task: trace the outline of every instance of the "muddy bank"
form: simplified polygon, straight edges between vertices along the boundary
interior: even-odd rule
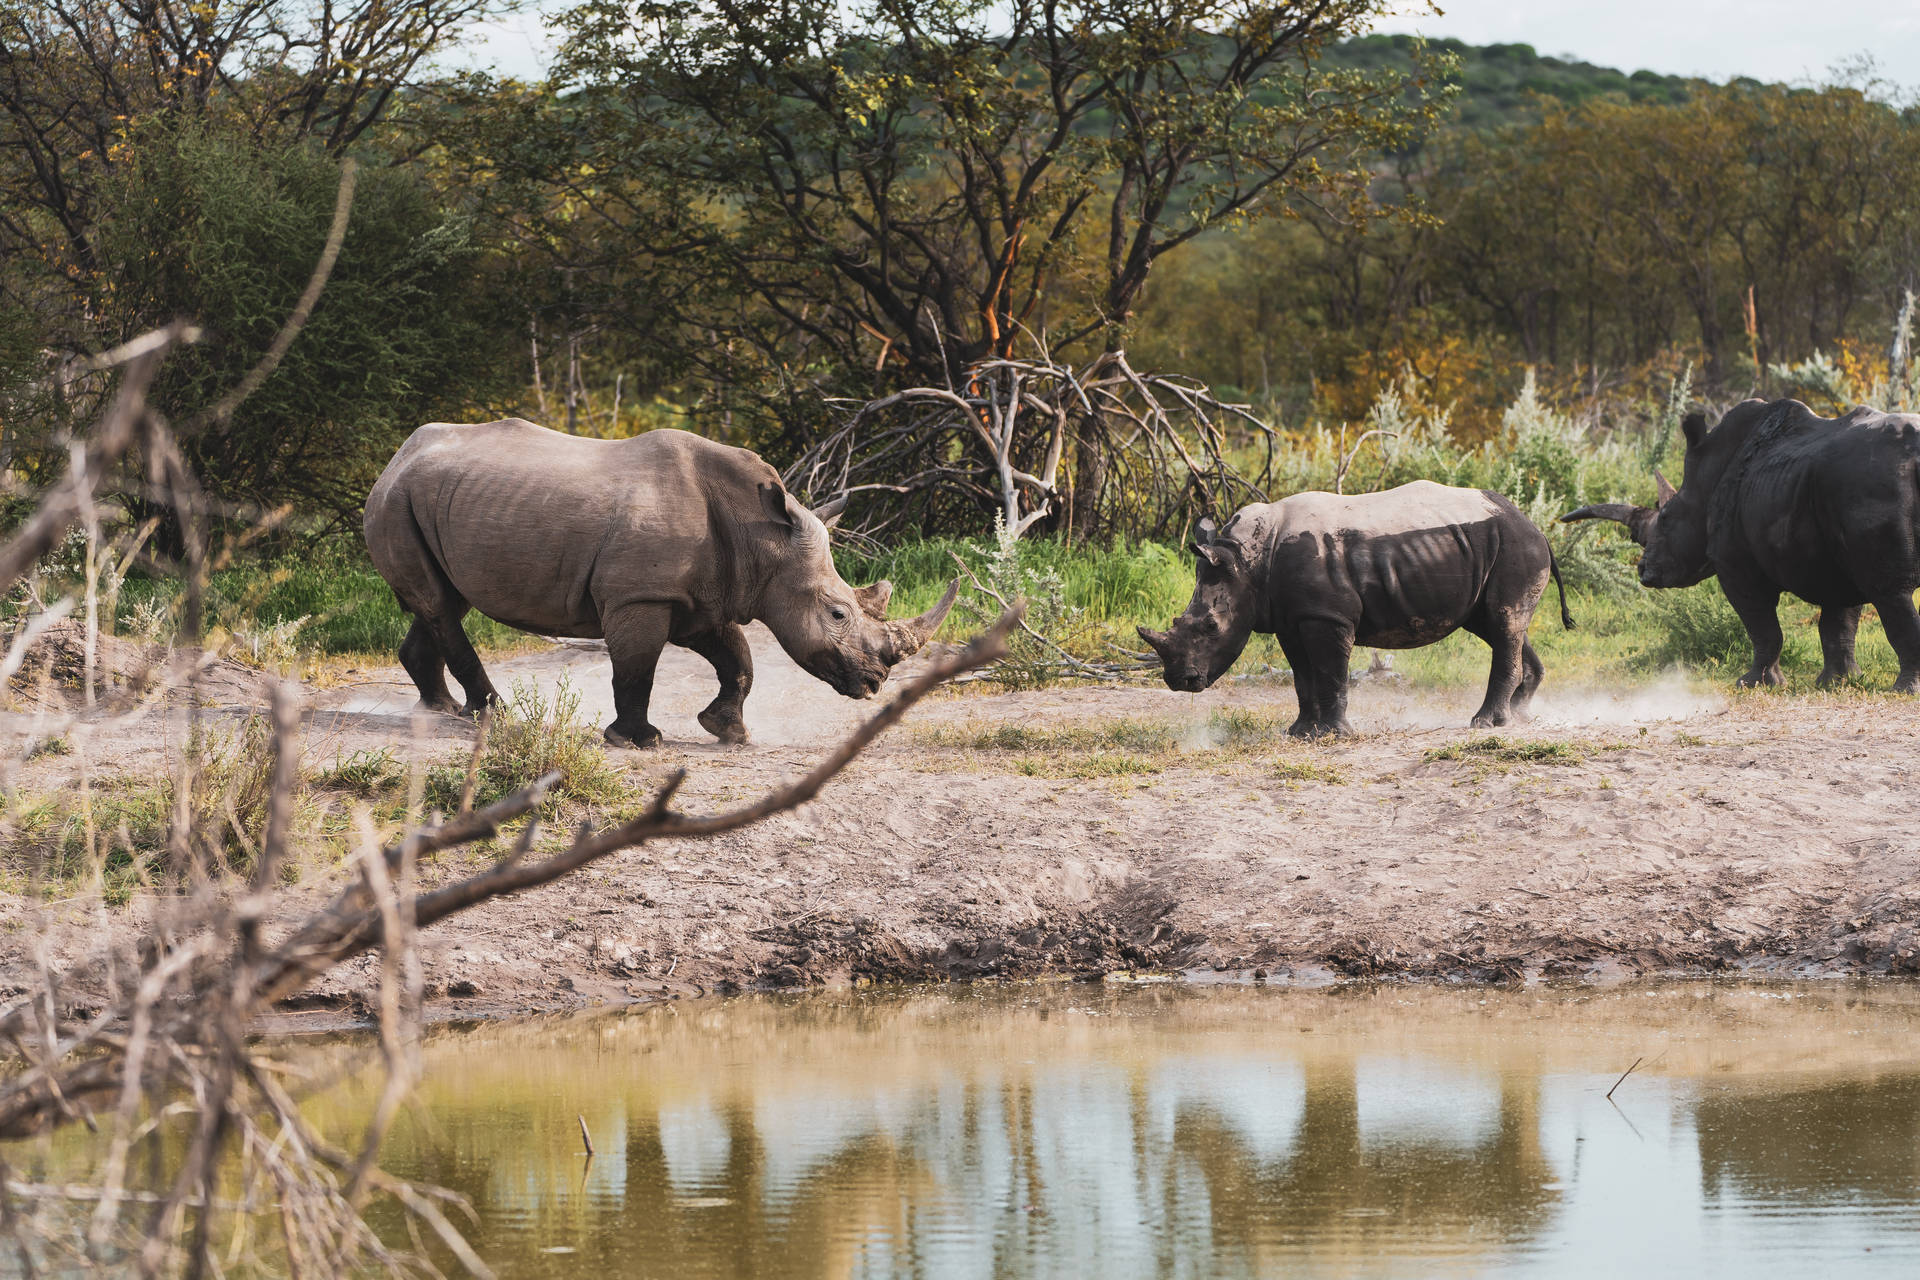
[[[1887,696],[1735,696],[1674,681],[1614,694],[1558,689],[1549,680],[1535,723],[1485,747],[1463,727],[1479,691],[1417,694],[1389,681],[1363,682],[1353,702],[1358,739],[1310,747],[1273,742],[1261,727],[1292,719],[1292,690],[1276,681],[1239,681],[1195,697],[1142,686],[988,695],[962,691],[927,704],[807,808],[711,842],[663,842],[619,855],[569,882],[474,909],[428,935],[425,973],[436,1013],[458,1016],[544,1010],[750,986],[1179,971],[1290,980],[1407,975],[1489,981],[1727,970],[1811,974],[1920,972],[1920,811],[1914,803],[1920,706]],[[799,772],[866,710],[802,675],[756,627],[758,681],[747,710],[752,745],[720,748],[692,720],[711,695],[712,674],[695,656],[672,649],[662,665],[655,718],[669,738],[664,751],[614,753],[637,787],[680,765],[690,770],[681,805],[692,812],[740,802]],[[353,673],[343,687],[313,691],[306,748],[313,766],[377,745],[442,761],[463,753],[468,728],[447,719],[415,721],[398,670]],[[76,966],[139,911],[72,902],[32,911],[19,899],[4,904],[0,988],[25,989],[39,944],[58,967]],[[165,746],[157,724],[90,735],[84,721],[70,732],[73,754],[36,759],[16,782],[27,789],[70,785],[78,773],[153,770]],[[610,701],[604,653],[569,647],[495,663],[495,682],[570,680],[599,719]],[[352,1018],[366,1008],[378,971],[370,958],[336,972],[304,999],[301,1020]],[[0,720],[0,731],[27,733],[24,713]]]

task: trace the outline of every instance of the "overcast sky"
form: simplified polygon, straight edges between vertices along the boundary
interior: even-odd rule
[[[1720,81],[1743,74],[1765,81],[1793,82],[1817,78],[1842,61],[1870,53],[1884,78],[1910,86],[1920,80],[1920,0],[1439,0],[1445,15],[1435,17],[1420,4],[1404,4],[1410,15],[1383,21],[1381,29],[1455,37],[1473,44],[1516,42],[1531,44],[1542,54],[1575,58],[1628,71],[1646,69],[1662,73],[1701,76]]]
[[[1415,0],[1405,0],[1403,15],[1383,21],[1379,29],[1455,37],[1471,43],[1524,42],[1549,55],[1564,55],[1628,71],[1643,69],[1723,80],[1743,74],[1767,81],[1815,80],[1842,61],[1870,53],[1883,77],[1909,87],[1920,85],[1920,0],[1440,0],[1445,14],[1436,16]],[[540,15],[564,7],[564,0],[536,0],[525,12],[474,33],[461,61],[528,78],[542,73],[553,48]]]

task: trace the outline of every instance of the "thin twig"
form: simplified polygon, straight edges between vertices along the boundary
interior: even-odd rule
[[[1632,1064],[1621,1075],[1607,1092],[1605,1096],[1610,1102],[1614,1092],[1619,1086],[1644,1060],[1644,1056],[1636,1058]]]

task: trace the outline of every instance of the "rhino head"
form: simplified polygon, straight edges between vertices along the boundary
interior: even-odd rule
[[[1655,468],[1656,505],[1651,508],[1620,503],[1586,505],[1561,517],[1562,523],[1596,519],[1620,522],[1635,542],[1644,548],[1638,574],[1643,585],[1652,588],[1691,587],[1714,573],[1708,553],[1707,499],[1717,484],[1725,462],[1716,449],[1703,414],[1693,412],[1681,422],[1686,444],[1683,484],[1676,488]]]
[[[885,616],[893,585],[885,580],[857,589],[840,578],[831,556],[827,522],[801,505],[780,486],[767,485],[760,491],[770,521],[769,572],[757,613],[795,663],[845,696],[865,699],[878,691],[894,665],[919,650],[933,635],[949,611],[957,595],[958,579],[952,580],[941,600],[929,611],[912,619],[890,620]],[[828,520],[838,513],[829,508]]]
[[[1163,632],[1139,626],[1137,632],[1161,658],[1165,683],[1174,691],[1199,692],[1218,680],[1235,663],[1249,640],[1258,610],[1258,592],[1254,569],[1243,544],[1228,534],[1218,534],[1211,519],[1201,520],[1196,543],[1196,588],[1187,609]]]

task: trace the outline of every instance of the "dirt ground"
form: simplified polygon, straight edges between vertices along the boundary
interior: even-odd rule
[[[1215,745],[1222,713],[1293,716],[1293,693],[1282,679],[1231,680],[1202,695],[1174,694],[1155,684],[1000,693],[961,690],[929,701],[806,808],[719,840],[658,843],[611,858],[572,881],[474,909],[434,930],[425,949],[428,988],[439,1016],[499,1014],[729,989],[873,980],[1184,972],[1194,977],[1307,982],[1388,974],[1493,981],[1729,970],[1802,974],[1920,972],[1920,705],[1890,696],[1740,696],[1671,679],[1615,694],[1557,688],[1550,672],[1531,725],[1506,732],[1507,756],[1457,749],[1483,737],[1464,728],[1481,691],[1413,692],[1387,675],[1360,680],[1350,716],[1361,736],[1325,745]],[[741,802],[802,770],[874,705],[849,702],[801,672],[755,627],[757,686],[746,707],[751,745],[719,747],[693,721],[714,687],[705,663],[676,648],[662,661],[653,717],[668,739],[662,751],[612,753],[638,783],[685,765],[681,807],[694,812]],[[470,725],[411,714],[413,691],[397,668],[346,672],[339,687],[310,690],[309,764],[384,745],[440,761],[464,754]],[[40,908],[0,900],[0,991],[30,982],[36,945],[58,966],[78,965],[116,914],[79,902]],[[40,757],[14,783],[40,789],[70,784],[78,770],[152,772],[164,757],[163,720],[75,726],[73,755]],[[986,751],[971,741],[1001,728],[1101,727],[1120,719],[1175,725],[1181,748],[1143,756],[1103,750]],[[607,658],[595,647],[565,647],[490,663],[496,682],[570,680],[597,724],[611,717]],[[369,958],[313,990],[307,1020],[352,1019],[378,980]],[[259,700],[243,679],[220,686],[235,709]],[[31,716],[0,715],[0,733],[27,733]]]

